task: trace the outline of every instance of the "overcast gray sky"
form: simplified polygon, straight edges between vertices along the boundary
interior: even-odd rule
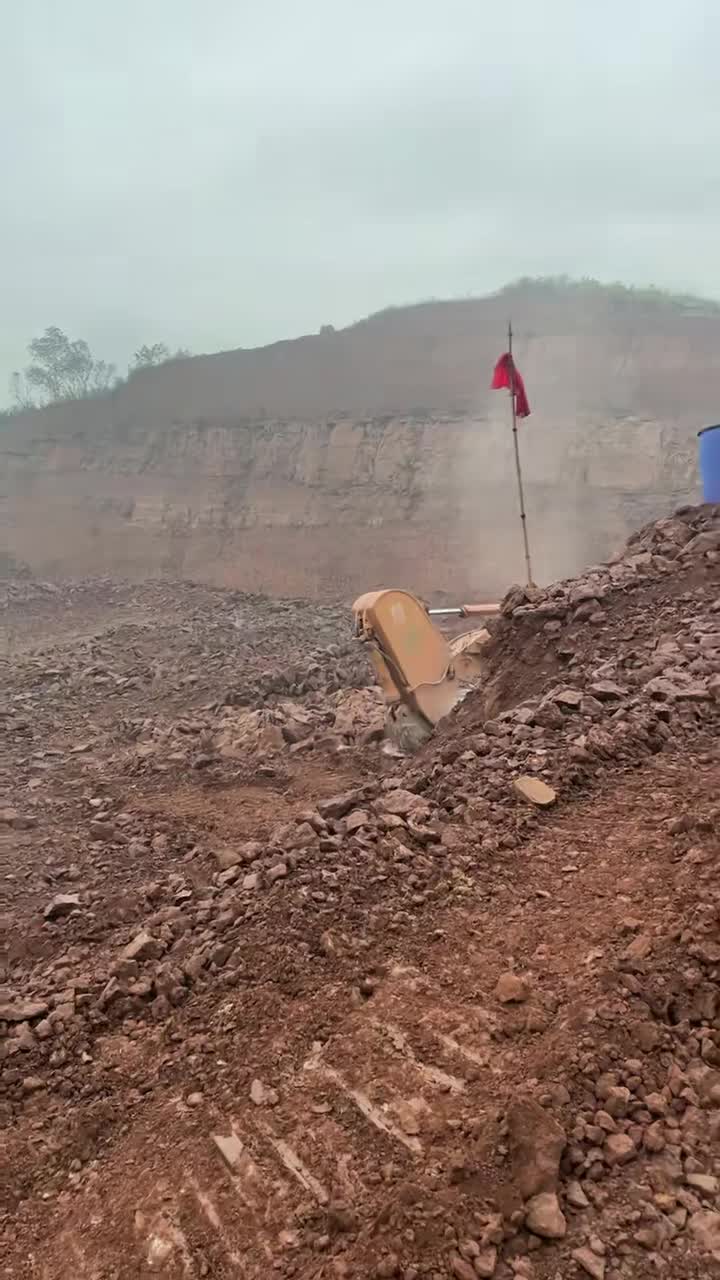
[[[486,292],[521,274],[572,273],[677,287],[720,297],[720,0],[383,0],[0,0],[2,63],[0,78],[1,232],[0,399],[10,371],[24,363],[26,342],[51,323],[88,340],[97,356],[124,364],[142,342],[164,341],[199,351],[255,345],[355,319],[390,303]]]

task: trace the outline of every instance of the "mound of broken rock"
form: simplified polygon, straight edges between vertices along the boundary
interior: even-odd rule
[[[459,1112],[434,1107],[423,1160],[417,1154],[423,1112],[379,1087],[374,1106],[388,1133],[394,1113],[413,1155],[373,1160],[351,1212],[339,1195],[298,1212],[288,1252],[273,1243],[273,1268],[290,1275],[625,1280],[660,1274],[699,1280],[720,1264],[720,901],[717,881],[719,805],[714,794],[720,721],[720,511],[706,507],[684,511],[643,531],[615,562],[542,592],[511,592],[490,646],[486,685],[469,696],[416,757],[386,767],[378,750],[370,766],[343,725],[378,709],[373,690],[289,689],[248,707],[205,684],[199,698],[183,699],[176,666],[156,706],[141,708],[146,691],[121,693],[123,725],[95,723],[92,739],[78,706],[126,678],[127,646],[104,642],[106,671],[84,677],[83,693],[44,657],[48,698],[35,697],[38,657],[21,658],[11,710],[15,803],[1,813],[2,834],[33,854],[19,886],[11,870],[6,887],[19,905],[36,893],[36,947],[10,956],[0,1002],[1,1104],[19,1167],[2,1184],[14,1212],[5,1222],[26,1241],[55,1193],[64,1230],[67,1165],[84,1195],[112,1160],[114,1125],[106,1100],[168,1119],[180,1106],[202,1112],[203,1094],[278,1116],[313,1054],[368,1054],[369,1028],[391,1034],[394,1061],[415,1073],[443,1000],[461,1011],[441,1032],[446,1052],[459,1055],[471,1027],[479,1043],[431,1078]],[[241,756],[250,761],[253,804],[268,791],[261,822],[213,825],[223,792],[203,791],[202,821],[191,819],[209,771]],[[584,828],[615,803],[627,837],[599,904],[571,897],[574,878],[595,889],[602,859]],[[34,737],[44,716],[60,720],[65,689],[78,753],[56,757]],[[407,977],[411,952],[414,1039],[381,1014],[385,990]],[[65,1114],[86,1109],[106,1141],[101,1162],[65,1135]],[[323,1100],[311,1120],[292,1114],[286,1132],[342,1133],[347,1113]],[[104,1056],[114,1045],[147,1054],[141,1078],[110,1069]],[[644,894],[628,871],[652,840],[663,878],[643,861]],[[337,745],[323,757],[325,729],[343,740],[346,773],[333,782]],[[283,751],[287,774],[264,779],[262,759]],[[439,968],[444,982],[423,1005],[422,976]],[[39,803],[56,767],[70,785]],[[343,992],[360,1028],[355,1041],[344,1028]],[[627,896],[615,930],[602,933],[602,920]],[[125,701],[133,697],[137,734],[128,731]],[[266,670],[259,641],[250,671]],[[246,801],[240,788],[229,793],[228,810]],[[551,877],[553,850],[570,844]],[[218,683],[229,674],[218,644]],[[160,802],[170,775],[173,809]],[[198,682],[207,642],[200,630]],[[142,682],[146,657],[134,655]]]

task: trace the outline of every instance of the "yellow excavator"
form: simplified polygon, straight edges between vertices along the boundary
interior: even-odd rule
[[[499,604],[462,605],[450,608],[428,608],[408,591],[385,589],[361,595],[353,605],[356,638],[368,644],[370,657],[388,708],[387,733],[405,751],[415,750],[428,738],[436,725],[480,680],[482,672],[482,650],[491,636],[486,626],[477,626],[448,640],[432,620],[443,617],[456,624],[467,619],[477,622],[499,614]]]

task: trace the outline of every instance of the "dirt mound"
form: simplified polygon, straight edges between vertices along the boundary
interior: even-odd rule
[[[389,763],[377,739],[377,702],[347,644],[344,614],[185,587],[91,585],[48,594],[35,584],[11,584],[5,608],[18,642],[6,659],[2,775],[8,802],[0,823],[4,985],[0,992],[0,1102],[6,1135],[0,1173],[4,1272],[14,1277],[180,1277],[355,1276],[629,1280],[642,1276],[707,1277],[720,1263],[720,899],[717,892],[720,689],[720,510],[698,507],[646,528],[617,561],[543,592],[511,592],[493,639],[489,687],[470,696],[417,758]]]

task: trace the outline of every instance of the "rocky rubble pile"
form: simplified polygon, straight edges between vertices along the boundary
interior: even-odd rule
[[[106,1089],[106,1076],[93,1074],[98,1042],[116,1029],[139,1041],[148,1025],[164,1027],[211,993],[253,986],[247,939],[288,937],[287,980],[294,982],[316,950],[329,964],[340,963],[338,933],[392,904],[391,929],[429,925],[431,914],[482,889],[490,904],[508,855],[541,838],[549,823],[596,783],[667,751],[717,761],[720,715],[720,511],[701,507],[648,527],[616,562],[544,592],[515,591],[506,598],[490,655],[489,687],[471,694],[416,757],[324,799],[248,838],[223,838],[178,819],[154,820],[124,806],[106,787],[84,796],[83,828],[59,853],[47,841],[41,951],[10,966],[0,993],[0,1105],[7,1121],[21,1118],[32,1100],[92,1098]],[[442,1271],[402,1269],[396,1250],[387,1251],[375,1275],[547,1279],[631,1280],[655,1273],[701,1277],[720,1264],[720,905],[717,877],[719,807],[693,812],[682,807],[666,827],[677,857],[676,902],[652,923],[629,915],[603,957],[604,983],[551,1085],[529,1077],[497,1113],[492,1158],[505,1189],[470,1215],[474,1228],[445,1232]],[[223,690],[210,702],[123,717],[123,767],[133,760],[138,771],[213,767],[216,761],[253,757],[260,778],[264,757],[281,751],[294,763],[330,735],[336,744],[356,742],[358,715],[368,736],[379,736],[383,708],[375,690],[331,691],[319,654],[301,675],[288,671],[258,709]],[[491,1043],[499,1061],[516,1024],[528,1038],[547,1030],[548,1013],[533,997],[532,978],[515,966],[496,979]],[[469,1122],[458,1130],[446,1176],[469,1196],[487,1157],[487,1132]],[[22,838],[39,824],[31,802],[0,811],[0,830]],[[15,726],[32,695],[31,660],[9,718]],[[377,985],[369,960],[354,992],[359,1001],[372,1001]],[[507,675],[524,652],[533,681]],[[345,660],[339,640],[326,656],[330,665]],[[210,646],[197,640],[198,679]],[[38,686],[37,715],[44,692],[65,677]]]
[[[100,1008],[121,997],[126,1013],[167,994],[164,972],[140,980],[137,963],[172,951],[179,967],[172,988],[175,999],[204,965],[192,959],[189,973],[181,974],[194,929],[220,917],[224,934],[248,897],[297,875],[309,892],[321,893],[330,859],[339,875],[345,859],[363,858],[386,874],[407,873],[415,905],[420,906],[435,881],[471,874],[474,866],[500,850],[516,847],[539,820],[538,805],[563,801],[600,770],[630,764],[672,745],[716,734],[720,714],[720,602],[714,590],[703,586],[657,611],[651,636],[644,642],[635,636],[595,667],[576,652],[568,655],[567,680],[485,720],[466,737],[465,722],[476,719],[484,693],[473,693],[440,737],[397,774],[327,800],[298,819],[236,849],[214,849],[218,870],[204,901],[176,875],[161,912],[149,915],[142,928],[155,940],[147,953],[125,957]],[[351,737],[360,705],[366,734],[380,736],[383,704],[374,689],[336,696],[333,708],[277,701],[272,708],[252,713],[227,706],[214,716],[182,718],[167,727],[145,719],[137,722],[136,759],[151,761],[160,753],[164,764],[191,760],[197,767],[242,752],[249,741],[256,751],[305,749],[325,729]],[[683,568],[713,556],[720,527],[716,510],[653,525],[642,541],[654,546],[663,531],[684,551]],[[101,796],[88,835],[118,854],[147,840],[135,817],[115,813]],[[564,602],[586,597],[592,581],[596,602],[603,598],[602,572],[638,572],[623,561],[576,584],[562,584]],[[547,624],[542,601],[522,605],[506,601],[506,631],[531,616]],[[21,826],[33,818],[9,808],[2,815],[6,825]],[[548,784],[541,798],[521,783],[528,778]],[[107,981],[97,977],[88,986],[87,1006]],[[196,947],[211,964],[211,937]],[[75,906],[70,903],[54,914],[72,917]],[[32,1000],[44,1000],[47,993],[32,989]],[[166,847],[168,835],[152,836]]]
[[[517,1198],[515,1210],[489,1218],[482,1236],[463,1240],[450,1258],[452,1275],[462,1280],[499,1275],[500,1248],[512,1242],[511,1265],[515,1275],[534,1277],[540,1244],[551,1241],[557,1247],[556,1264],[572,1268],[546,1274],[587,1276],[594,1280],[616,1280],[663,1271],[671,1259],[683,1269],[672,1274],[695,1275],[691,1258],[701,1256],[700,1268],[720,1263],[720,1161],[716,1155],[720,1124],[720,1093],[717,1068],[707,1060],[708,1027],[686,1023],[670,1030],[650,1020],[641,1025],[633,1058],[606,1045],[603,1055],[581,1049],[567,1074],[567,1084],[555,1084],[550,1092],[512,1099],[498,1126],[499,1149],[505,1152],[509,1181]],[[472,1173],[472,1156],[461,1173]]]
[[[545,681],[577,664],[585,665],[632,649],[632,641],[661,642],[664,623],[673,631],[680,620],[684,594],[691,603],[696,597],[715,600],[720,562],[720,506],[681,509],[672,517],[659,520],[634,535],[624,552],[607,565],[594,566],[578,579],[561,582],[546,589],[513,587],[502,603],[502,614],[484,656],[490,665],[484,707],[505,709],[522,699],[526,691],[536,695]]]
[[[126,765],[133,772],[153,770],[163,772],[180,767],[207,769],[255,761],[259,769],[272,772],[271,761],[287,752],[292,755],[320,750],[342,751],[356,745],[365,745],[383,740],[385,715],[383,698],[380,690],[365,688],[296,700],[273,698],[256,710],[231,706],[200,708],[196,714],[171,720],[166,717],[140,717],[123,721],[122,733],[136,744],[127,754]]]
[[[720,807],[689,820],[688,816],[672,825],[686,848],[687,875],[704,865],[702,904],[669,924],[669,933],[658,936],[640,932],[640,921],[629,922],[630,941],[615,957],[617,984],[603,1016],[608,1026],[607,1041],[599,1046],[589,1034],[581,1039],[565,1078],[570,1088],[539,1096],[539,1100],[510,1105],[510,1152],[525,1144],[513,1178],[524,1199],[524,1227],[529,1236],[558,1241],[583,1232],[587,1243],[571,1252],[580,1272],[598,1280],[644,1273],[643,1262],[663,1270],[671,1253],[699,1253],[720,1263],[720,1160],[716,1152],[720,1126],[720,1035],[717,1025],[720,1002],[720,900],[710,867],[716,856]],[[675,1007],[663,1010],[659,998],[663,985],[674,989]],[[687,843],[688,834],[698,838],[698,828],[711,840],[705,852]],[[631,1052],[626,1054],[609,1032],[613,1025],[620,1028]],[[561,1113],[563,1127],[550,1115],[553,1109]],[[541,1166],[543,1179],[526,1172]],[[631,1036],[626,1035],[628,1020],[634,1018]],[[525,1110],[518,1120],[517,1105]]]
[[[32,583],[5,583],[8,651],[0,654],[0,673],[9,695],[0,698],[0,723],[13,760],[7,776],[16,784],[44,761],[49,768],[61,762],[66,751],[103,753],[117,764],[116,749],[130,743],[124,763],[132,772],[206,766],[286,750],[338,749],[380,737],[379,693],[368,688],[370,672],[365,654],[352,638],[348,613],[342,606],[320,607],[301,601],[277,601],[174,584],[131,588],[102,581],[66,586]],[[37,627],[51,633],[45,644],[32,646],[24,642],[25,611],[38,607]],[[64,639],[83,618],[82,634]],[[13,649],[16,622],[20,639],[17,653]],[[59,628],[59,642],[51,640],[53,628]],[[108,625],[106,609],[116,621]]]
[[[514,587],[505,598],[502,607],[503,616],[518,619],[529,615],[553,624],[571,613],[574,620],[602,622],[603,604],[616,591],[633,590],[664,575],[676,575],[700,562],[707,566],[720,565],[720,506],[681,508],[675,515],[650,523],[631,537],[625,549],[606,565],[594,566],[580,578],[559,583],[548,589]],[[550,635],[555,628],[551,625],[548,630]]]
[[[529,1080],[496,1121],[495,1158],[511,1190],[488,1208],[478,1234],[462,1234],[447,1254],[448,1274],[462,1278],[555,1275],[538,1269],[543,1247],[552,1246],[569,1276],[630,1280],[675,1259],[720,1256],[720,1160],[716,1154],[720,1120],[720,897],[716,885],[719,808],[681,814],[670,824],[683,879],[698,892],[693,904],[651,932],[631,918],[611,959],[615,978],[603,1001],[600,1038],[589,1026],[550,1087]],[[4,1027],[2,1076],[5,1098],[20,1110],[27,1099],[49,1088],[60,1098],[76,1098],[84,1062],[93,1063],[95,1037],[120,1024],[132,1034],[146,1015],[163,1022],[187,1000],[192,990],[207,991],[216,982],[226,989],[248,980],[242,946],[252,919],[263,919],[262,893],[270,905],[296,884],[309,910],[326,902],[349,851],[367,856],[366,875],[382,873],[389,893],[393,871],[407,879],[414,904],[420,907],[432,855],[447,861],[454,853],[433,825],[432,806],[419,795],[397,787],[379,793],[372,785],[332,798],[275,832],[269,847],[261,840],[215,850],[214,882],[199,893],[190,875],[174,874],[169,885],[146,886],[143,928],[130,932],[105,971],[72,972],[72,955],[81,948],[69,944],[66,963],[39,974],[35,994],[6,993],[0,1006]],[[472,1185],[488,1136],[471,1126],[462,1134],[461,1149],[449,1172],[454,1186]],[[532,1004],[532,982],[518,973],[501,974],[494,993],[499,1008],[522,1009]],[[70,929],[87,908],[80,895],[58,895],[47,904],[46,917],[57,929]],[[375,826],[395,847],[384,865],[365,834]],[[389,1258],[376,1275],[404,1275]],[[329,930],[320,942],[331,957],[337,944]],[[363,980],[360,995],[372,1000],[374,982]],[[683,1275],[695,1275],[688,1260]],[[498,1025],[498,1052],[504,1040]]]
[[[6,658],[13,658],[12,682],[17,693],[32,698],[38,693],[64,707],[65,702],[100,702],[137,689],[154,699],[169,692],[198,693],[211,690],[227,705],[253,705],[275,695],[298,696],[367,685],[369,676],[367,660],[352,639],[350,617],[344,605],[320,606],[301,600],[273,601],[236,592],[222,592],[181,583],[133,588],[89,581],[80,584],[0,583],[5,599]],[[22,646],[17,654],[13,652],[13,637],[22,633],[27,614],[46,620],[49,632],[59,627],[60,644]],[[62,644],[63,632],[71,630],[74,618],[97,618],[95,632],[86,624],[85,633]],[[53,658],[51,666],[44,658],[44,648],[50,648]],[[110,626],[104,618],[110,609],[115,620]]]

